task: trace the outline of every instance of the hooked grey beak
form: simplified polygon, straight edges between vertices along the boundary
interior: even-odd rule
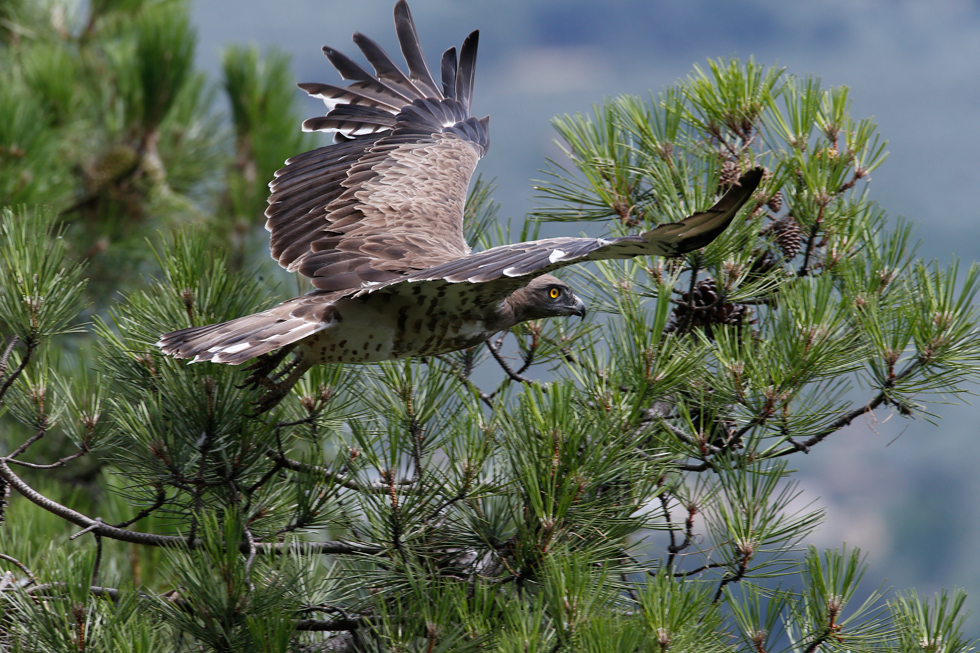
[[[582,300],[575,296],[575,304],[574,304],[570,314],[579,316],[584,321],[587,311],[586,306]]]

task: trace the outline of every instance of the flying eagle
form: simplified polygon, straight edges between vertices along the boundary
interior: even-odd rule
[[[547,272],[582,261],[651,255],[674,256],[706,246],[726,228],[760,183],[762,169],[747,171],[713,206],[676,223],[664,224],[643,234],[616,238],[550,238],[471,252],[463,236],[464,203],[472,173],[489,146],[488,119],[470,116],[479,32],[470,33],[458,52],[452,47],[442,55],[438,84],[427,67],[407,2],[398,0],[393,11],[398,40],[409,70],[406,75],[373,40],[357,32],[352,38],[374,69],[372,74],[338,51],[325,46],[322,51],[349,85],[299,84],[303,90],[327,104],[327,115],[305,120],[303,130],[333,132],[335,143],[288,159],[270,184],[266,228],[271,234],[271,253],[281,266],[310,278],[315,290],[264,311],[222,323],[177,330],[162,336],[157,344],[167,355],[235,365],[259,357],[247,382],[268,389],[258,403],[260,412],[275,406],[310,367],[319,363],[364,363],[411,356],[434,355],[474,346],[525,320],[585,314],[586,307],[567,285]],[[277,381],[268,376],[292,351],[296,356]]]

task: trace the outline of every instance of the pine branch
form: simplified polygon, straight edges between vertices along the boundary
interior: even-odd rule
[[[86,516],[41,495],[13,473],[9,466],[8,457],[1,457],[0,462],[0,476],[23,496],[36,505],[92,533],[115,540],[156,547],[168,547],[192,550],[201,547],[202,541],[198,539],[191,540],[184,537],[159,535],[121,529],[104,523],[99,519],[94,519]],[[340,555],[356,555],[360,554],[373,555],[384,551],[379,547],[342,542],[306,542],[285,544],[256,544],[256,550],[260,553],[276,553],[303,552]],[[240,547],[241,553],[249,553],[249,546],[243,543]]]
[[[906,378],[919,369],[924,364],[921,358],[912,362],[902,371],[886,381],[883,385],[884,389],[870,401],[862,406],[843,415],[833,422],[829,427],[800,443],[789,439],[791,446],[770,454],[767,458],[776,458],[799,452],[808,453],[811,448],[824,440],[830,435],[849,425],[857,418],[873,411],[889,400],[888,391],[900,381]]]
[[[510,366],[503,358],[500,352],[500,346],[489,339],[486,343],[487,348],[491,353],[494,358],[510,379],[522,384],[529,384],[534,382],[514,371]]]
[[[825,207],[821,205],[818,215],[808,236],[804,252],[804,258],[802,263],[797,272],[797,276],[804,277],[810,275],[810,261],[816,242],[817,237],[824,220],[824,211]]]
[[[342,475],[322,467],[290,459],[272,449],[268,449],[266,455],[282,468],[303,473],[314,474],[321,477],[328,483],[359,492],[386,493],[390,490],[388,484],[379,481],[376,485],[366,486],[347,479]],[[416,483],[410,480],[397,481],[394,483],[402,488],[408,488]]]
[[[116,588],[94,586],[89,586],[89,592],[96,596],[105,596],[109,598],[113,601],[117,601],[125,593]],[[64,582],[52,582],[35,586],[26,590],[26,593],[33,596],[37,595],[48,590],[61,588],[67,590],[68,584]],[[55,598],[55,595],[43,595],[36,598]]]

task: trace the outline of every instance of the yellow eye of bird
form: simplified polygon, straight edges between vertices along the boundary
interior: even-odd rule
[[[556,299],[558,298],[560,294],[560,290],[557,288],[552,288],[549,293],[549,294],[552,299]]]

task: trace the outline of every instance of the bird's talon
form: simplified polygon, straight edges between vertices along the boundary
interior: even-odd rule
[[[275,384],[270,381],[267,387],[268,391],[250,404],[256,407],[255,411],[247,415],[249,417],[256,417],[276,407],[289,393],[291,387],[282,388],[282,384]]]

